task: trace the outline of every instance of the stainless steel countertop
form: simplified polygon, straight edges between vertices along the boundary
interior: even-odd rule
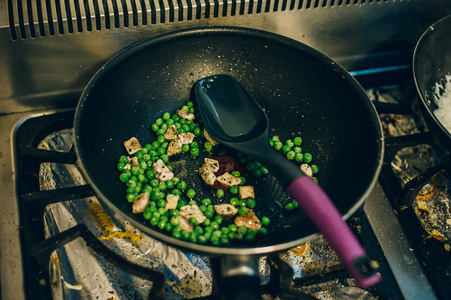
[[[25,299],[23,284],[22,267],[23,269],[20,245],[19,232],[19,224],[18,207],[16,199],[15,178],[15,168],[13,160],[13,142],[14,128],[22,119],[30,114],[30,112],[25,112],[0,116],[0,166],[1,168],[0,177],[0,275],[1,293],[2,299]]]

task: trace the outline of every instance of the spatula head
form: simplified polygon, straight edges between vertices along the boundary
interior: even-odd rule
[[[240,83],[233,77],[229,75],[221,74],[203,78],[196,84],[195,91],[195,96],[206,128],[209,134],[216,140],[224,144],[231,143],[240,143],[255,139],[265,133],[269,127],[268,119],[265,113],[258,103],[254,100]]]

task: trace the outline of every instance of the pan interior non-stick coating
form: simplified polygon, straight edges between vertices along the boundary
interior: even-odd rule
[[[152,123],[165,112],[173,113],[190,99],[194,83],[205,76],[216,74],[229,74],[237,78],[266,111],[270,124],[270,135],[278,135],[283,140],[299,135],[303,138],[302,150],[313,154],[313,163],[319,166],[318,180],[320,184],[343,215],[350,211],[363,196],[374,180],[379,167],[381,156],[381,136],[379,122],[372,106],[364,92],[348,74],[326,57],[304,45],[272,34],[240,29],[222,29],[187,31],[143,42],[128,49],[114,58],[101,69],[87,87],[81,98],[75,119],[76,149],[86,177],[97,190],[105,203],[129,216],[139,228],[154,236],[156,230],[139,215],[132,215],[131,204],[126,201],[124,184],[118,180],[117,161],[120,155],[126,154],[123,142],[134,136],[143,144],[152,142],[155,136],[149,128]],[[242,247],[271,246],[297,241],[317,231],[302,212],[287,216],[277,203],[283,202],[284,193],[273,178],[269,177],[257,184],[259,215],[270,215],[274,224],[267,237],[254,244]],[[189,176],[201,184],[198,173]]]

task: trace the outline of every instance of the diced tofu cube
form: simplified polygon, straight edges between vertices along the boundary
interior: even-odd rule
[[[251,198],[255,199],[254,188],[253,186],[239,186],[238,195],[239,199],[244,199]]]
[[[180,220],[179,224],[182,230],[186,231],[187,232],[192,232],[194,228],[194,224],[190,223],[188,219],[182,216],[179,216]]]
[[[241,179],[236,177],[232,175],[228,172],[225,172],[225,173],[217,177],[216,180],[226,187],[228,188],[239,185],[241,183]]]
[[[213,172],[217,172],[219,169],[219,164],[218,160],[208,158],[204,158],[205,165],[207,165]]]
[[[186,205],[181,207],[180,210],[180,216],[184,217],[189,220],[193,217],[195,218],[198,224],[199,224],[203,223],[206,218],[206,217],[200,210],[198,206],[194,204],[195,205]]]
[[[160,159],[153,163],[152,169],[156,174],[156,179],[162,181],[166,181],[171,179],[175,176],[174,175],[164,163],[161,159]]]
[[[195,117],[194,114],[188,112],[184,110],[177,110],[176,113],[179,117],[187,120],[194,120]]]
[[[132,206],[132,210],[134,214],[141,213],[145,211],[149,202],[150,198],[150,196],[148,192],[145,192],[139,195],[135,198]]]
[[[189,132],[185,132],[177,135],[177,139],[179,139],[182,143],[183,144],[191,144],[193,141],[195,137],[194,133]]]
[[[309,167],[311,166],[305,163],[300,166],[301,171],[306,175],[310,177],[314,176],[313,175],[313,171],[311,167]]]
[[[213,186],[216,180],[216,175],[215,177],[214,171],[207,165],[205,164],[200,167],[199,172],[202,178],[208,185]]]
[[[132,157],[130,160],[132,166],[139,167],[139,162],[138,157]]]
[[[178,131],[175,125],[170,125],[167,130],[165,134],[164,133],[164,138],[167,140],[172,140],[176,138],[178,133]]]
[[[208,141],[214,146],[219,144],[219,142],[213,139],[209,134],[205,128],[204,130],[204,136],[207,140]]]
[[[142,148],[137,138],[133,137],[123,143],[129,155],[131,155],[141,150]]]
[[[165,209],[168,210],[172,210],[177,208],[178,203],[180,196],[178,195],[168,194],[166,198],[166,204]]]
[[[225,203],[223,204],[219,204],[214,206],[214,208],[217,214],[218,215],[225,219],[231,218],[235,216],[238,212],[238,209],[234,206],[231,204]]]
[[[241,227],[239,226],[244,226],[248,228],[253,229],[257,231],[261,228],[262,225],[260,221],[253,211],[252,209],[247,209],[247,213],[244,217],[239,215],[235,218],[234,222],[236,226]]]
[[[170,156],[174,155],[180,152],[181,152],[182,146],[182,142],[178,139],[174,139],[169,143],[167,151],[167,155]]]

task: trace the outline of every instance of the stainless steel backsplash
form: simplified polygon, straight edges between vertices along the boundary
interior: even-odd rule
[[[117,52],[134,42],[178,29],[206,26],[238,26],[255,28],[280,34],[300,41],[328,55],[350,71],[410,64],[413,48],[424,30],[435,21],[451,13],[451,0],[243,0],[18,0],[2,0],[0,4],[0,114],[51,107],[61,107],[74,106],[81,91],[98,69]]]

